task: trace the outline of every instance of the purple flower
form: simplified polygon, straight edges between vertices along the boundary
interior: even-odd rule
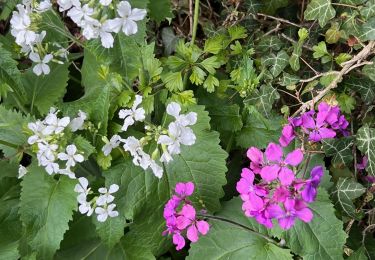
[[[322,166],[315,166],[311,171],[311,175],[310,179],[306,181],[306,184],[304,189],[301,194],[304,201],[308,202],[312,202],[315,200],[317,193],[317,188],[320,183],[322,177],[324,172]]]
[[[358,170],[363,170],[367,167],[368,161],[367,155],[366,157],[365,155],[362,159],[362,161],[356,165],[356,166]]]
[[[282,185],[290,185],[294,179],[294,174],[292,170],[287,167],[288,165],[295,166],[299,165],[303,159],[303,154],[301,150],[297,149],[290,153],[283,160],[283,151],[280,145],[274,143],[270,143],[265,151],[265,155],[267,159],[270,163],[270,165],[266,166],[261,170],[260,175],[265,181],[270,182],[278,178]]]
[[[268,191],[264,188],[258,185],[254,185],[254,174],[251,170],[247,168],[243,168],[242,171],[241,175],[241,179],[237,182],[236,189],[240,194],[244,201],[249,199],[249,193],[253,194],[257,196],[266,196]]]
[[[317,121],[322,122],[324,121],[330,125],[332,125],[338,121],[340,115],[340,111],[339,107],[335,106],[331,106],[325,102],[321,102],[318,106]]]
[[[192,242],[197,242],[199,237],[198,236],[199,232],[203,235],[207,235],[209,228],[209,224],[205,221],[204,220],[198,221],[196,218],[196,212],[193,206],[187,204],[185,205],[184,205],[176,220],[176,225],[179,230],[182,230],[187,229],[187,238]]]
[[[176,250],[181,250],[185,245],[185,241],[184,237],[179,233],[181,232],[177,232],[173,234],[173,244],[177,245],[176,246]]]
[[[327,127],[327,123],[325,122],[326,118],[326,112],[323,113],[325,114],[318,114],[316,121],[312,117],[311,113],[306,113],[302,115],[302,127],[306,130],[311,130],[306,132],[309,133],[309,140],[311,141],[318,142],[322,140],[323,139],[332,138],[336,136],[336,132],[334,130],[330,129]]]
[[[281,146],[285,147],[288,146],[291,141],[293,141],[296,136],[295,135],[294,129],[292,125],[290,124],[283,126],[281,137],[279,138],[279,142]]]
[[[250,147],[247,152],[247,156],[251,161],[250,165],[250,169],[255,173],[260,173],[264,163],[263,154],[258,148],[254,147]]]
[[[185,199],[188,196],[192,195],[192,194],[194,191],[195,186],[194,185],[192,182],[189,182],[185,183],[177,183],[175,187],[175,193],[177,193],[181,199]]]
[[[289,199],[287,199],[284,204],[285,212],[282,214],[277,215],[279,216],[275,216],[278,220],[279,225],[282,229],[287,230],[291,228],[294,224],[295,223],[295,219],[297,218],[307,223],[311,221],[313,217],[313,215],[311,211],[306,205],[303,201],[299,200]],[[276,212],[279,213],[281,212]]]

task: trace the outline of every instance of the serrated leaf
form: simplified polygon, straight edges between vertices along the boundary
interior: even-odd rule
[[[334,139],[326,139],[322,140],[323,147],[324,151],[327,156],[332,156],[332,163],[337,166],[341,166],[344,165],[349,166],[351,163],[353,159],[353,153],[352,149],[354,142],[353,138],[348,137],[344,137],[346,138]]]
[[[308,260],[322,259],[329,260],[327,259],[336,260],[343,259],[343,249],[347,236],[343,229],[343,225],[342,221],[338,220],[335,215],[335,211],[326,191],[319,188],[318,193],[317,200],[309,206],[312,211],[314,216],[312,221],[308,223],[305,223],[301,221],[297,221],[295,225],[289,230],[282,233],[282,236],[285,240],[288,247],[295,253],[303,257],[303,259]]]
[[[205,78],[207,74],[206,73],[206,72],[197,66],[195,66],[192,68],[192,72],[189,78],[192,83],[196,85],[200,85],[203,84]]]
[[[329,20],[335,17],[336,13],[335,9],[333,8],[330,0],[312,0],[307,6],[305,12],[304,11],[304,16],[306,20],[318,20],[321,27],[325,26]]]
[[[368,164],[366,168],[367,172],[372,176],[375,176],[375,129],[370,127],[366,125],[367,126],[362,126],[357,132],[356,137],[357,145],[358,149],[362,152],[363,155],[367,156],[368,160]]]
[[[84,156],[87,160],[89,156],[95,152],[96,152],[95,148],[88,140],[81,136],[77,136],[74,140],[73,143],[76,145],[79,152],[84,155]]]
[[[69,64],[65,63],[64,65],[56,64],[50,64],[51,71],[48,75],[40,76],[35,75],[31,69],[22,75],[22,80],[24,85],[26,89],[28,100],[27,102],[30,106],[30,110],[38,109],[41,114],[46,114],[53,105],[62,100],[65,93],[69,77],[69,73],[68,68]]]
[[[211,93],[215,91],[215,87],[218,87],[219,85],[219,80],[217,78],[210,74],[206,79],[203,85],[203,86],[207,91],[207,92]]]
[[[360,197],[367,190],[361,184],[349,178],[339,178],[338,182],[337,182],[336,186],[331,193],[331,195],[335,202],[335,206],[337,206],[348,216],[355,219],[358,219],[358,215],[355,211],[355,207],[352,201]]]
[[[267,57],[262,60],[262,62],[266,67],[270,66],[269,70],[273,76],[273,77],[277,77],[284,69],[289,63],[289,57],[287,53],[283,50],[279,52],[276,55],[273,53]]]
[[[361,77],[363,78],[351,78],[344,82],[345,85],[349,86],[352,90],[357,91],[359,92],[361,96],[363,101],[367,104],[371,104],[374,100],[375,96],[375,93],[374,82],[369,79],[365,77]]]
[[[173,17],[171,5],[171,1],[167,0],[160,0],[158,1],[149,1],[148,5],[149,13],[150,17],[159,23],[166,19],[167,18],[171,18]]]
[[[254,90],[253,94],[248,98],[244,100],[244,103],[248,105],[252,105],[256,107],[257,110],[267,117],[269,117],[270,112],[272,108],[273,104],[275,100],[279,99],[279,94],[276,89],[269,85],[263,85],[258,89]]]
[[[289,249],[281,248],[261,236],[249,231],[243,227],[226,222],[212,220],[210,222],[211,226],[208,234],[199,238],[198,242],[191,245],[187,259],[245,259],[278,259],[282,260],[293,259]],[[267,229],[257,223],[254,219],[245,217],[241,209],[241,201],[239,198],[235,198],[230,201],[223,203],[223,209],[217,214],[221,217],[223,216],[227,219],[229,219],[256,231],[260,230],[261,233],[266,233]]]
[[[204,52],[212,53],[213,54],[217,54],[227,46],[225,46],[223,45],[224,39],[225,41],[226,36],[222,34],[220,34],[214,37],[208,38],[205,42],[204,48]]]
[[[205,69],[211,74],[215,74],[217,68],[221,67],[219,66],[221,65],[216,56],[212,56],[208,58],[207,58],[200,63],[204,68]]]
[[[162,80],[166,85],[165,86],[169,91],[173,92],[178,91],[182,91],[184,86],[183,85],[182,77],[181,72],[169,72],[161,76]]]
[[[37,258],[42,259],[51,259],[56,251],[59,247],[65,233],[68,228],[68,223],[72,218],[73,212],[77,207],[76,194],[74,191],[74,187],[77,182],[65,176],[61,176],[59,180],[56,180],[47,174],[43,168],[31,166],[27,175],[23,177],[19,212],[21,217],[21,220],[26,229],[26,241],[31,250],[37,254]]]

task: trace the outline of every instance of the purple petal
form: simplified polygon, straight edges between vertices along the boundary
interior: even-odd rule
[[[180,216],[176,218],[176,225],[177,229],[182,230],[183,230],[190,225],[191,225],[192,221],[193,220],[189,220],[191,219],[184,217],[186,216]]]
[[[313,217],[313,214],[309,208],[304,208],[296,212],[297,217],[303,221],[306,222],[306,223],[311,221]]]
[[[295,137],[294,130],[293,126],[289,124],[289,125],[284,126],[283,128],[281,137],[279,138],[279,142],[281,146],[285,147],[289,145],[289,144]]]
[[[280,170],[280,166],[278,165],[272,165],[270,166],[266,166],[261,170],[260,174],[263,179],[268,182],[271,182],[276,179]]]
[[[274,143],[270,143],[266,149],[265,154],[267,159],[270,161],[280,162],[283,155],[283,151],[280,145]]]
[[[195,185],[194,187],[194,183],[190,182],[187,182],[185,185],[185,195],[188,196],[192,195],[194,191]]]
[[[281,184],[286,186],[291,184],[293,181],[295,176],[294,175],[293,171],[286,167],[281,167],[278,177],[281,183]]]
[[[247,168],[243,168],[242,170],[241,177],[245,179],[249,184],[253,184],[254,180],[254,174],[251,170]]]
[[[295,217],[290,216],[288,217],[279,218],[278,221],[279,224],[282,229],[287,230],[291,228],[294,224],[295,220]]]
[[[326,128],[322,127],[324,128],[320,128],[318,131],[322,139],[333,138],[336,136],[336,132],[333,130]]]
[[[275,218],[280,218],[282,217],[284,213],[280,206],[276,204],[272,204],[268,206],[266,210],[266,214],[270,219]]]
[[[250,147],[252,148],[249,148],[247,152],[247,156],[252,162],[261,163],[263,162],[263,154],[259,149],[255,147]]]
[[[302,197],[304,201],[309,202],[309,203],[314,201],[316,197],[317,193],[317,192],[316,188],[311,185],[311,183],[307,183],[304,189],[301,194]]]
[[[183,236],[179,233],[175,233],[173,236],[173,244],[177,245],[176,246],[176,250],[181,250],[185,245],[185,240]]]
[[[313,129],[315,128],[315,122],[311,115],[310,115],[306,113],[302,115],[302,126],[306,128]]]
[[[193,241],[193,243],[198,241],[198,230],[195,225],[191,225],[187,230],[187,237],[192,243]]]
[[[296,166],[300,164],[302,162],[303,158],[303,153],[301,149],[297,149],[287,155],[285,161],[285,163],[289,165]]]
[[[283,202],[288,198],[290,194],[289,190],[285,188],[282,186],[277,188],[276,189],[273,196],[274,200],[279,203],[282,202]]]
[[[284,206],[287,211],[295,210],[294,209],[296,201],[293,199],[289,199],[289,198],[284,202]]]
[[[315,142],[319,142],[322,138],[318,131],[314,130],[310,132],[309,136],[309,140]]]
[[[206,221],[200,220],[202,221],[197,221],[196,224],[198,230],[202,235],[206,235],[208,233],[209,229],[209,225]]]
[[[263,209],[264,205],[264,203],[262,199],[258,196],[252,193],[250,193],[249,196],[249,200],[250,204],[248,205],[248,209],[252,210],[253,211],[258,211]]]

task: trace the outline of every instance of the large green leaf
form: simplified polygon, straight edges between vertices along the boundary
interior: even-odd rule
[[[367,171],[369,175],[375,176],[375,129],[371,128],[366,125],[366,126],[361,127],[357,132],[356,138],[357,142],[357,146],[360,151],[368,158],[368,164],[366,168]]]
[[[277,9],[284,7],[288,5],[288,0],[262,0],[262,4],[261,8],[262,12],[268,13],[269,14],[273,14],[275,13]]]
[[[375,40],[375,17],[372,17],[372,18],[362,25],[360,29],[361,33],[359,36],[359,38],[363,41],[371,40]]]
[[[219,216],[242,225],[246,227],[242,227],[228,222],[217,220],[210,220],[211,226],[208,235],[200,237],[197,243],[191,244],[191,248],[187,259],[278,259],[282,260],[287,259],[293,259],[289,249],[281,248],[260,235],[245,228],[249,228],[258,232],[266,234],[268,233],[267,229],[263,226],[257,223],[254,219],[245,217],[241,209],[241,201],[239,198],[235,198],[230,201],[223,204],[223,208],[218,214]]]
[[[63,175],[57,180],[47,174],[43,168],[33,166],[29,168],[29,173],[23,177],[19,212],[21,217],[21,220],[25,228],[25,240],[28,246],[23,254],[36,253],[37,259],[51,259],[56,251],[59,247],[65,233],[68,228],[68,222],[72,219],[73,211],[77,208],[76,194],[74,191],[74,187],[77,182]]]
[[[325,26],[329,20],[335,17],[336,13],[335,9],[333,8],[330,0],[312,0],[307,6],[307,7],[304,13],[304,16],[306,20],[318,20],[321,27]]]
[[[301,221],[297,221],[295,225],[289,230],[282,233],[282,236],[285,240],[288,247],[295,253],[303,257],[303,259],[310,260],[315,259],[336,260],[343,259],[343,249],[347,236],[343,229],[343,223],[336,218],[334,209],[326,191],[319,188],[317,200],[309,206],[314,214],[313,220],[309,223],[305,223]]]
[[[269,69],[273,77],[277,77],[284,69],[289,63],[289,57],[287,53],[283,50],[282,50],[275,55],[274,53],[273,53],[266,57],[262,60],[262,64],[263,64],[268,67],[269,65],[270,67]]]
[[[22,75],[22,80],[24,85],[26,89],[28,99],[27,103],[30,107],[31,113],[36,107],[40,113],[43,114],[47,113],[52,106],[59,101],[61,101],[66,91],[67,84],[69,77],[68,62],[63,65],[57,64],[49,64],[51,71],[48,75],[38,76],[30,69]]]
[[[158,1],[150,1],[148,5],[149,13],[150,17],[159,23],[166,19],[167,18],[172,18],[173,16],[171,6],[171,1],[169,0],[160,0]]]
[[[358,91],[361,96],[363,101],[367,104],[368,104],[372,103],[375,97],[375,93],[374,82],[368,78],[364,77],[360,78],[351,78],[344,82],[345,85],[349,86],[352,90],[357,91]]]
[[[353,138],[347,137],[349,138],[332,139],[328,139],[322,140],[323,147],[324,151],[327,156],[332,156],[332,163],[335,165],[344,165],[348,166],[352,161],[353,160],[353,156],[352,149],[354,142]]]
[[[183,147],[180,155],[174,156],[174,160],[168,164],[163,166],[165,170],[163,178],[159,180],[149,171],[144,171],[139,167],[133,165],[130,158],[125,162],[111,168],[105,174],[107,184],[116,183],[120,185],[120,189],[117,193],[119,212],[127,218],[133,220],[129,233],[125,234],[125,238],[134,240],[134,244],[139,246],[147,244],[155,255],[162,253],[167,249],[170,243],[166,238],[161,235],[166,226],[163,217],[163,209],[166,202],[169,198],[177,182],[185,182],[190,181],[194,182],[196,186],[194,194],[191,198],[196,205],[201,205],[200,201],[202,201],[208,210],[213,212],[218,210],[220,207],[219,199],[224,195],[222,187],[226,182],[225,176],[226,168],[226,164],[225,160],[227,155],[219,145],[218,133],[210,130],[209,117],[203,106],[195,106],[190,109],[198,113],[198,122],[192,128],[197,137],[196,143],[193,146]]]
[[[340,178],[336,185],[335,189],[332,191],[331,195],[335,201],[335,205],[336,205],[348,216],[357,219],[359,215],[355,211],[355,207],[352,201],[361,196],[366,190],[361,184],[349,178]]]

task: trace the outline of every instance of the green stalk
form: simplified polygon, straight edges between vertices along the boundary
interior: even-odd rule
[[[199,6],[200,0],[195,0],[194,18],[193,25],[192,37],[191,44],[194,44],[195,42],[197,29],[199,16]]]

